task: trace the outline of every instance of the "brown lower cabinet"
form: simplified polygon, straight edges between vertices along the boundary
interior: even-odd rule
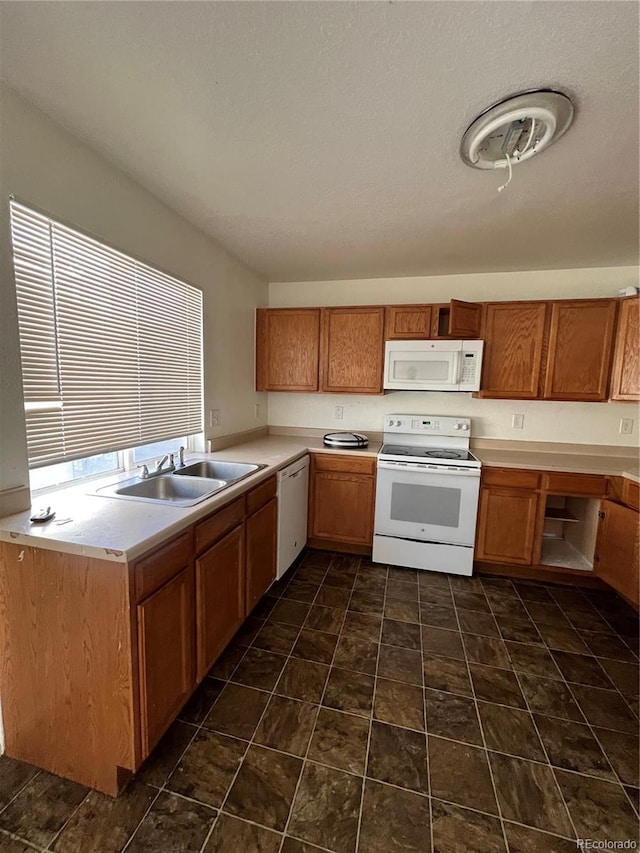
[[[606,499],[601,502],[601,506],[595,557],[595,571],[598,577],[614,588],[637,607],[640,603],[640,517],[637,509]]]
[[[274,497],[246,520],[246,611],[250,612],[275,579],[276,571],[277,547],[277,501]]]
[[[475,558],[481,569],[495,573],[522,575],[533,578],[593,585],[603,581],[615,589],[638,607],[640,598],[638,485],[632,481],[598,475],[563,472],[540,472],[529,470],[487,467],[483,468],[478,517]],[[613,490],[613,500],[605,496]]]
[[[485,467],[482,472],[476,542],[476,560],[527,566],[532,564],[538,531],[540,496],[540,477],[537,471]]]
[[[189,697],[195,686],[193,581],[192,568],[186,567],[171,580],[137,606],[141,727],[144,753],[148,754],[176,716]]]
[[[130,564],[62,553],[10,543],[0,543],[0,679],[6,755],[27,762],[111,795],[117,794],[149,754],[245,618],[250,607],[268,587],[274,577],[277,528],[276,477],[268,479]]]
[[[313,453],[311,457],[309,508],[309,545],[316,548],[337,549],[353,553],[365,554],[370,552],[373,540],[373,528],[376,460],[372,457],[333,454]]]
[[[202,680],[242,623],[245,617],[244,526],[239,525],[206,550],[195,562],[197,601],[197,669],[198,681]]]

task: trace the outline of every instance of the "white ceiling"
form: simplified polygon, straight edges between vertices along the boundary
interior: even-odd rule
[[[45,111],[270,280],[303,280],[635,264],[638,256],[638,5],[633,2],[528,2],[436,2],[2,2],[2,77]],[[572,97],[578,113],[568,134],[547,152],[517,168],[508,191],[496,193],[505,173],[471,170],[457,156],[462,132],[480,110],[511,93],[539,86],[560,88]]]

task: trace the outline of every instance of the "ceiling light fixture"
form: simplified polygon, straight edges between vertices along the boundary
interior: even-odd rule
[[[566,95],[552,90],[538,89],[511,96],[491,106],[477,117],[466,130],[461,142],[460,156],[467,165],[480,169],[492,169],[509,168],[509,177],[502,189],[511,181],[512,166],[540,153],[563,135],[571,124],[574,114],[573,104]]]

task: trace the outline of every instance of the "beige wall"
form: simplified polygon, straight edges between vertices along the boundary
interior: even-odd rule
[[[324,429],[381,430],[384,415],[392,412],[446,414],[472,417],[474,436],[529,441],[555,441],[637,447],[640,411],[635,404],[477,400],[469,394],[395,392],[375,397],[341,395],[269,393],[269,423],[273,425],[313,427]],[[617,267],[601,269],[544,270],[509,273],[317,282],[271,283],[269,289],[269,307],[329,305],[444,302],[452,298],[474,301],[490,300],[598,297],[616,296],[619,288],[638,284],[638,267]],[[630,436],[619,435],[619,422],[622,417],[634,417],[634,430]],[[524,413],[524,430],[512,430],[511,423],[513,413]],[[344,408],[343,420],[335,419],[335,408],[338,404]]]
[[[208,436],[249,429],[266,423],[266,395],[253,392],[254,360],[254,308],[267,304],[267,283],[228,254],[222,247],[169,208],[6,86],[0,87],[0,197],[2,220],[0,231],[0,297],[0,506],[5,491],[28,483],[14,287],[9,248],[8,198],[10,194],[72,225],[76,225],[111,244],[201,288],[204,294],[205,421],[209,408],[221,409],[220,426],[206,431]],[[263,402],[261,419],[253,417],[256,402]],[[149,323],[160,322],[157,317],[149,317]]]

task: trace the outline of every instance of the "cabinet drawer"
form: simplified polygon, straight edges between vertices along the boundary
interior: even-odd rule
[[[605,476],[601,475],[597,475],[566,473],[547,473],[543,475],[543,486],[545,490],[552,493],[572,495],[599,496],[605,496],[607,488],[607,481]]]
[[[640,510],[640,485],[636,482],[623,477],[621,495],[624,503],[636,510]]]
[[[246,510],[248,516],[255,512],[275,496],[277,489],[276,477],[274,476],[265,481],[247,493],[246,498]]]
[[[354,456],[339,456],[335,454],[317,453],[312,455],[314,469],[318,471],[326,471],[350,473],[368,474],[373,475],[376,470],[376,460],[374,457]]]
[[[512,488],[534,489],[538,488],[540,474],[536,471],[517,469],[487,467],[482,469],[482,485]]]
[[[191,532],[186,532],[168,544],[164,545],[136,563],[134,570],[135,596],[138,601],[145,598],[161,586],[182,569],[189,564],[191,553]]]
[[[201,551],[218,540],[228,532],[243,522],[245,514],[245,496],[242,496],[196,525],[195,530],[195,537],[196,553]]]

